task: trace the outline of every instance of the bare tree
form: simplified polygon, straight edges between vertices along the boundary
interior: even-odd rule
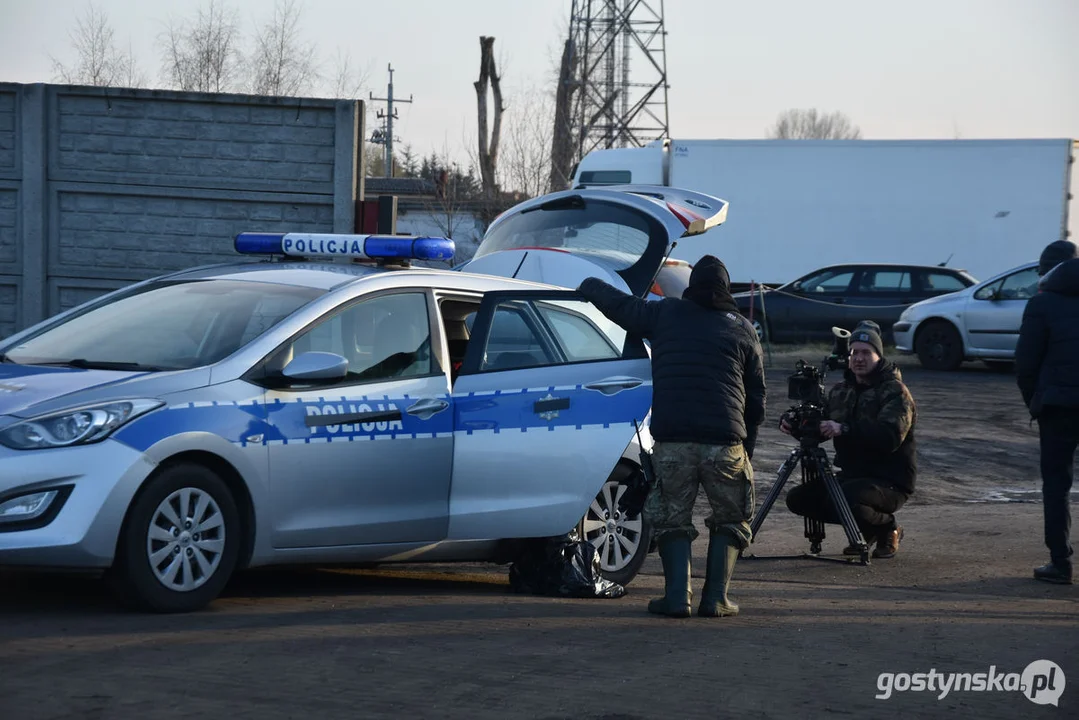
[[[145,77],[138,68],[130,47],[125,53],[115,46],[114,31],[105,12],[88,3],[84,14],[77,18],[74,30],[69,32],[69,38],[77,56],[73,65],[66,65],[51,57],[55,77],[64,83],[104,86],[136,87],[145,84]]]
[[[824,114],[815,109],[790,109],[780,113],[774,126],[769,130],[768,137],[775,139],[861,139],[860,129],[844,114],[838,111]]]
[[[223,1],[209,0],[207,9],[199,8],[196,17],[190,22],[176,22],[170,19],[166,30],[161,40],[162,68],[167,84],[183,91],[222,92],[237,88],[242,66],[241,37],[237,12]]]
[[[576,152],[574,146],[574,132],[572,114],[574,95],[579,88],[576,73],[578,59],[572,36],[565,43],[557,76],[556,93],[553,112],[553,131],[551,136],[550,175],[548,186],[553,191],[565,189],[569,186],[572,165]]]
[[[275,96],[291,96],[305,94],[318,79],[315,45],[302,41],[300,30],[300,8],[295,0],[276,0],[272,17],[257,29],[250,59],[250,67],[252,72],[251,89],[255,94]]]
[[[477,96],[478,124],[478,161],[481,178],[481,186],[486,200],[493,200],[498,195],[497,164],[501,131],[502,116],[504,108],[500,83],[501,79],[497,72],[493,51],[494,37],[480,36],[481,53],[480,72],[479,78],[474,84]],[[494,104],[490,135],[488,135],[488,86],[492,92]]]
[[[354,99],[363,97],[367,90],[370,73],[369,68],[361,68],[353,61],[349,52],[338,47],[331,62],[330,72],[328,76],[329,84],[328,92],[332,98],[347,99]]]
[[[529,197],[535,197],[549,192],[552,177],[551,154],[554,106],[552,97],[537,88],[531,87],[513,96],[506,112],[507,125],[502,154],[500,173],[507,188]]]

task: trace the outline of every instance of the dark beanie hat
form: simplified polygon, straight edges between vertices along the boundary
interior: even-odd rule
[[[1039,261],[1038,274],[1043,277],[1058,264],[1077,257],[1077,248],[1076,244],[1066,240],[1058,240],[1047,245],[1041,254]]]
[[[856,325],[855,332],[861,329],[868,329],[873,331],[880,335],[881,331],[879,324],[871,320],[862,320]]]
[[[869,344],[876,351],[877,355],[883,358],[884,354],[883,343],[880,334],[874,330],[864,325],[860,325],[855,331],[850,338],[850,343],[859,342]]]

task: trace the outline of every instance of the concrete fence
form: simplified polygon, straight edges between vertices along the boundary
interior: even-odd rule
[[[231,239],[239,231],[353,232],[357,197],[362,195],[362,168],[359,164],[364,114],[361,102],[45,85],[0,84],[0,338],[106,292],[164,272],[235,259]]]

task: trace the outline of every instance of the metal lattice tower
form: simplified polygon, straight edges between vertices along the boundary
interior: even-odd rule
[[[577,57],[573,120],[579,159],[596,148],[641,146],[653,140],[669,137],[664,13],[663,0],[572,0],[570,31]]]

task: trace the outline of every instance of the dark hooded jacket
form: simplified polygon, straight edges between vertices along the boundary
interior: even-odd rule
[[[1016,353],[1016,371],[1018,385],[1032,416],[1037,417],[1048,407],[1079,410],[1079,258],[1060,263],[1041,279],[1039,294],[1028,300],[1024,313]]]
[[[868,385],[859,385],[853,373],[847,369],[843,381],[833,387],[827,401],[827,414],[829,419],[845,425],[844,432],[833,440],[835,451],[835,464],[843,470],[844,479],[872,478],[886,481],[908,494],[914,493],[917,471],[916,448],[914,433],[917,416],[916,406],[910,392],[902,382],[899,370],[893,363],[882,360],[875,371],[868,376]]]
[[[765,411],[765,381],[760,343],[748,322],[740,315],[731,292],[726,268],[717,259],[707,256],[696,263],[683,297],[648,301],[624,293],[598,279],[590,277],[581,284],[579,292],[622,328],[651,342],[653,393],[651,432],[656,441],[713,444],[744,443],[750,455]]]

